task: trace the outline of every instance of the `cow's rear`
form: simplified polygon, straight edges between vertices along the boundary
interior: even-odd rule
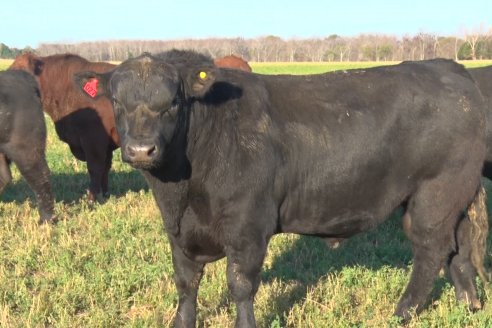
[[[33,77],[27,73],[19,71],[0,72],[0,194],[12,178],[9,165],[10,161],[14,162],[34,192],[38,203],[41,222],[54,220],[54,200],[49,179],[50,173],[45,158],[46,129],[37,84]]]

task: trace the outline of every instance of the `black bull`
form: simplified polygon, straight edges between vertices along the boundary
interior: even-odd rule
[[[485,155],[485,117],[482,98],[470,76],[460,64],[443,60],[404,63],[394,66],[307,76],[267,76],[201,66],[196,63],[177,64],[145,54],[137,58],[128,60],[107,74],[81,73],[75,78],[80,87],[95,77],[99,82],[98,94],[112,98],[118,131],[122,142],[122,158],[143,172],[160,209],[171,245],[179,303],[175,326],[195,326],[197,291],[205,263],[226,257],[228,286],[237,307],[236,327],[255,327],[253,300],[260,281],[259,274],[270,238],[277,233],[288,232],[332,238],[345,238],[380,224],[397,206],[405,205],[405,231],[413,246],[413,269],[410,281],[396,308],[395,314],[407,319],[412,308],[422,310],[439,270],[447,263],[458,298],[475,308],[480,307],[474,280],[483,256],[487,217],[485,211],[479,211],[477,220],[484,224],[482,231],[472,229],[471,219],[465,217],[463,211],[471,204],[483,210],[483,197],[475,197],[480,184],[480,174]],[[477,235],[482,235],[479,244],[471,241]]]
[[[40,217],[42,222],[55,219],[54,212],[54,200],[49,179],[49,170],[45,158],[46,128],[37,83],[31,75],[22,71],[6,71],[0,73],[0,193],[11,180],[12,176],[9,165],[11,160],[15,163],[19,170],[35,193],[38,203]]]

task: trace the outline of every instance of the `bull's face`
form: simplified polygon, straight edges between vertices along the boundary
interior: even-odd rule
[[[160,166],[174,143],[178,132],[186,127],[186,112],[190,103],[197,97],[203,95],[213,82],[213,68],[191,68],[177,67],[154,58],[147,54],[123,63],[110,72],[103,74],[88,72],[77,74],[76,80],[80,87],[92,97],[104,95],[112,101],[117,130],[121,140],[122,159],[136,168],[145,169],[152,169]]]

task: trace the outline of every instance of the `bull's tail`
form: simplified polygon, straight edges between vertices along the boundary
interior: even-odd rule
[[[487,239],[489,226],[488,221],[488,217],[486,203],[486,193],[484,187],[481,186],[474,199],[468,208],[468,217],[471,223],[470,239],[471,243],[471,261],[485,286],[489,280],[489,276],[486,271],[484,264],[484,260],[486,252],[486,241]]]

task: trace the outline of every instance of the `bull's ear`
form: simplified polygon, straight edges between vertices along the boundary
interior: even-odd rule
[[[100,74],[93,72],[87,71],[85,72],[81,72],[74,74],[74,81],[76,86],[87,96],[96,99],[102,96],[108,97],[107,86],[108,77],[109,77],[107,73]]]
[[[203,97],[210,89],[216,80],[217,74],[217,69],[213,67],[205,67],[197,69],[191,69],[188,76],[187,80],[189,88],[188,92],[194,97],[199,98]]]
[[[41,75],[42,72],[44,67],[44,61],[40,58],[35,56],[31,56],[29,60],[29,69],[37,76]]]

